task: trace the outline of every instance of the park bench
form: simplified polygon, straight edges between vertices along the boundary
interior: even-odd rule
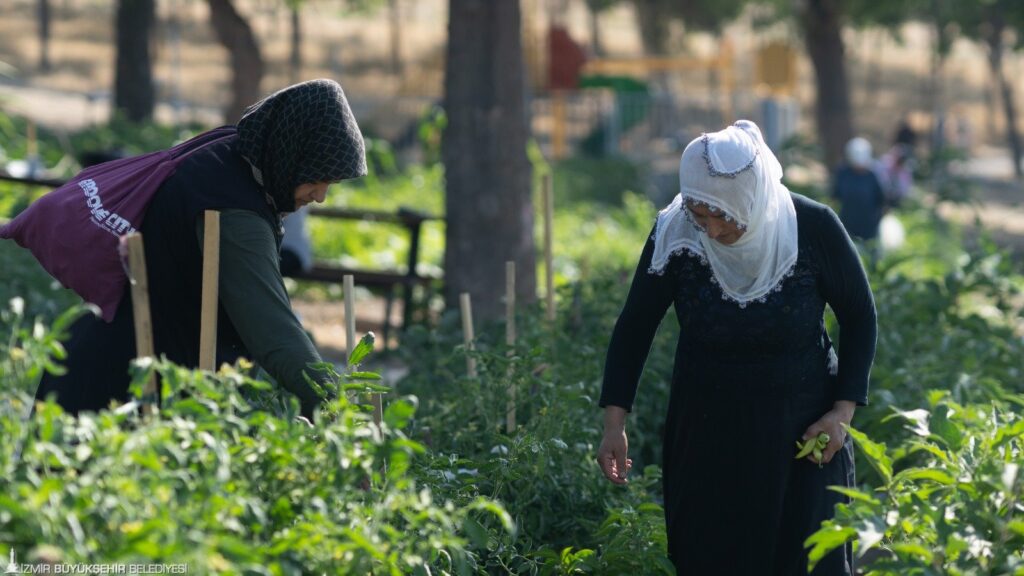
[[[402,329],[406,328],[413,322],[415,311],[419,308],[424,308],[431,294],[431,289],[442,279],[436,276],[422,275],[417,272],[422,227],[425,222],[442,220],[444,218],[427,214],[403,207],[394,212],[357,209],[326,206],[311,206],[309,213],[311,217],[397,224],[408,234],[409,248],[405,271],[356,269],[316,260],[311,269],[291,277],[298,280],[332,283],[341,283],[345,275],[352,275],[355,284],[383,291],[385,300],[383,331],[384,342],[387,343],[391,327],[391,318],[396,288],[402,288]],[[413,294],[418,286],[424,290],[424,298],[417,302]]]
[[[382,334],[386,347],[392,327],[391,317],[397,288],[402,290],[402,329],[407,328],[413,321],[417,309],[424,309],[434,287],[443,279],[437,276],[421,275],[417,272],[422,227],[425,222],[442,220],[444,218],[423,213],[404,207],[392,212],[325,206],[310,206],[310,217],[395,224],[402,227],[408,235],[409,247],[405,271],[357,269],[317,260],[310,270],[291,276],[294,280],[341,284],[345,275],[352,275],[354,284],[381,291],[385,300],[385,313],[382,326]],[[0,181],[11,181],[22,185],[55,188],[65,184],[64,180],[44,178],[15,177],[0,170]],[[414,294],[417,288],[423,288],[424,297],[418,301]]]

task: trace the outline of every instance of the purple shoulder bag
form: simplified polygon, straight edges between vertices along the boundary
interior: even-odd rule
[[[236,134],[235,127],[222,127],[201,134],[172,148],[104,163],[84,169],[68,182],[43,196],[6,225],[0,227],[0,239],[11,239],[31,251],[47,272],[86,301],[98,305],[106,322],[112,321],[123,294],[127,279],[118,248],[121,237],[139,229],[152,198],[163,183],[191,153],[205,146]]]

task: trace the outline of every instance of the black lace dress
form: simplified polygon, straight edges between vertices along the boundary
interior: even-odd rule
[[[832,209],[794,193],[799,235],[799,254],[791,276],[763,301],[742,306],[723,298],[708,265],[687,252],[672,257],[662,276],[649,273],[654,241],[649,238],[610,343],[600,406],[614,405],[630,409],[653,336],[669,304],[673,304],[681,328],[666,422],[663,452],[665,507],[670,557],[680,575],[786,575],[807,574],[804,541],[844,498],[826,486],[854,484],[853,450],[849,442],[823,469],[805,459],[795,460],[795,441],[839,399],[866,404],[868,375],[874,354],[876,322],[873,299],[857,252]],[[819,563],[814,575],[853,574],[851,548],[839,548]],[[837,357],[823,323],[824,304],[832,307],[841,326],[842,344]]]

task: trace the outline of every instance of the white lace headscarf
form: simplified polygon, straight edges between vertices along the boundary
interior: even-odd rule
[[[781,183],[782,167],[765,142],[758,127],[748,120],[741,120],[721,131],[702,135],[687,146],[680,160],[680,192],[658,216],[655,234],[655,247],[649,273],[663,274],[671,256],[688,250],[710,265],[714,280],[722,290],[722,297],[737,302],[742,308],[752,301],[763,301],[770,292],[780,289],[782,283],[791,272],[797,258],[797,223],[795,210],[789,190]],[[723,212],[728,220],[736,223],[745,232],[734,244],[726,245],[713,240],[695,223],[686,206],[686,202],[701,204]]]

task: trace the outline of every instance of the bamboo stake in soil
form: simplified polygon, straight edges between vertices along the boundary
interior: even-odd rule
[[[343,278],[343,290],[346,330],[346,363],[351,356],[357,344],[355,334],[354,295],[354,275],[345,275]]]
[[[203,278],[202,284],[201,321],[199,369],[212,371],[216,370],[217,323],[219,286],[220,238],[220,213],[212,210],[206,210],[204,217]]]
[[[510,357],[514,354],[513,348],[516,342],[515,309],[515,261],[506,261],[506,342],[509,347],[508,353]],[[509,382],[506,418],[506,432],[511,435],[516,429],[516,387],[512,377],[514,372],[510,363],[508,370],[508,378]]]
[[[140,233],[132,233],[126,237],[126,242],[128,253],[131,292],[133,311],[137,358],[155,357],[152,327],[150,304],[148,290],[148,278],[145,258],[143,238]],[[156,393],[156,377],[153,373],[145,384],[143,395],[144,412],[150,412],[149,402],[154,400]]]
[[[346,332],[346,341],[347,357],[350,358],[357,345],[354,306],[355,301],[354,290],[354,275],[345,275],[343,278],[343,292],[345,308]],[[378,393],[374,393],[369,396],[373,407],[373,419],[376,424],[380,425],[382,418],[382,396]]]
[[[553,201],[552,174],[544,174],[542,181],[542,199],[544,207],[544,249],[546,293],[546,317],[549,322],[553,322],[555,318],[554,283],[553,272]]]
[[[464,338],[464,343],[468,353],[466,359],[467,373],[470,378],[475,378],[477,374],[476,360],[471,354],[474,349],[474,330],[472,316],[471,300],[469,293],[460,293],[460,305]]]

